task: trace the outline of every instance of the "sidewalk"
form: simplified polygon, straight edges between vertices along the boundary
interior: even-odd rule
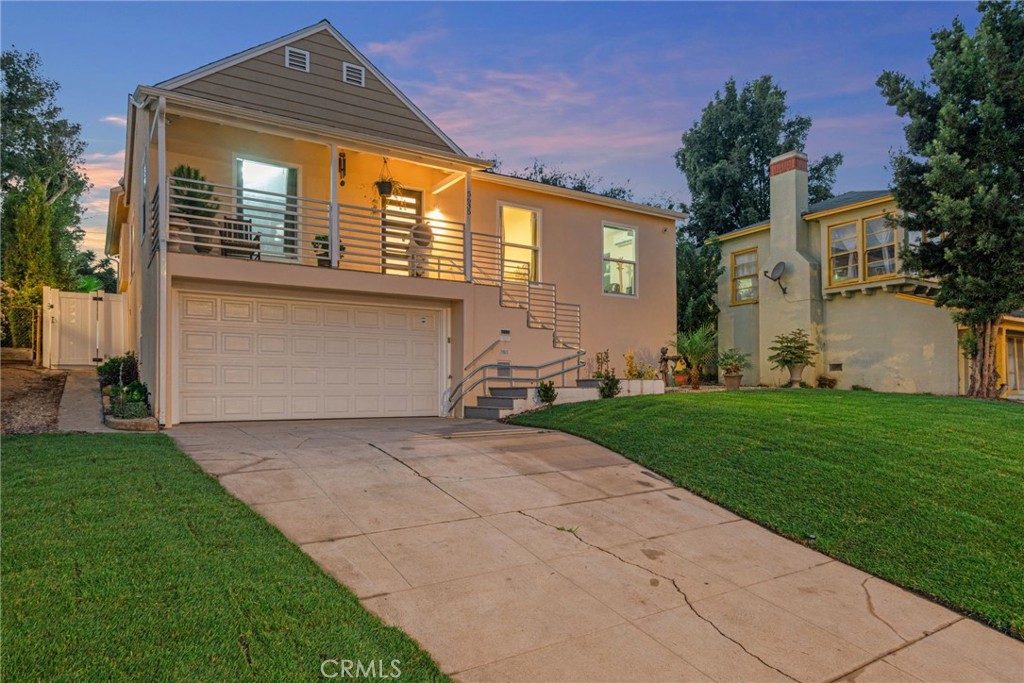
[[[61,398],[58,415],[58,432],[82,432],[99,433],[116,431],[105,426],[103,422],[101,394],[95,369],[72,370],[68,372],[63,394]]]

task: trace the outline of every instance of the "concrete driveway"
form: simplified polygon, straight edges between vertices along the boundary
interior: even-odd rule
[[[445,671],[464,681],[995,681],[1024,679],[1024,645],[932,603],[769,532],[672,484],[614,453],[573,436],[470,420],[391,419],[187,425],[169,431],[182,448],[231,492],[269,520],[388,623],[399,626],[422,644]]]

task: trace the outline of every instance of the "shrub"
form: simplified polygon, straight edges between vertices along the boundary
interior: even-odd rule
[[[114,400],[111,405],[111,415],[117,418],[126,419],[135,419],[150,417],[150,410],[146,402],[134,401],[128,401]]]
[[[630,349],[624,356],[626,364],[625,371],[625,379],[631,379],[648,380],[657,379],[657,370],[654,366],[643,361],[637,361],[634,351]]]
[[[557,398],[557,392],[554,387],[554,381],[549,381],[545,382],[541,381],[538,387],[538,399],[549,406],[552,405]]]
[[[618,395],[621,390],[620,380],[614,375],[614,370],[610,373],[602,377],[599,386],[599,394],[602,399],[612,398]]]
[[[690,384],[693,389],[699,388],[702,369],[715,360],[717,347],[717,333],[712,325],[707,324],[695,330],[678,333],[674,339],[675,348],[685,363],[690,376]]]
[[[857,384],[854,384],[851,388],[852,390],[857,391],[874,391],[869,387]]]
[[[594,361],[595,369],[593,373],[593,378],[600,379],[610,375],[614,377],[615,371],[610,365],[610,354],[608,350],[596,353]]]
[[[744,369],[750,367],[750,362],[748,359],[748,354],[743,354],[733,347],[719,354],[717,363],[722,372],[726,374],[738,374]]]
[[[773,368],[778,369],[800,366],[814,366],[813,359],[815,348],[804,329],[798,329],[788,334],[781,334],[775,337],[773,346],[768,349],[775,352],[767,357]]]
[[[834,378],[827,375],[822,375],[817,378],[816,384],[818,388],[827,389],[834,389],[837,385],[838,380]]]
[[[126,386],[138,381],[138,360],[132,351],[122,356],[113,357],[96,368],[102,386],[113,385],[119,385]]]

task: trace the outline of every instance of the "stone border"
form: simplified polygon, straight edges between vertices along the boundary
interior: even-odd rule
[[[130,419],[113,417],[112,415],[104,415],[104,423],[110,428],[123,431],[146,432],[155,432],[159,431],[159,426],[155,417],[137,418]]]

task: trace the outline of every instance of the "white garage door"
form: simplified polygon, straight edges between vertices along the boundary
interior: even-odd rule
[[[207,421],[412,416],[438,416],[442,383],[443,315],[441,310],[190,293],[181,293],[179,303],[178,413],[183,422]]]

